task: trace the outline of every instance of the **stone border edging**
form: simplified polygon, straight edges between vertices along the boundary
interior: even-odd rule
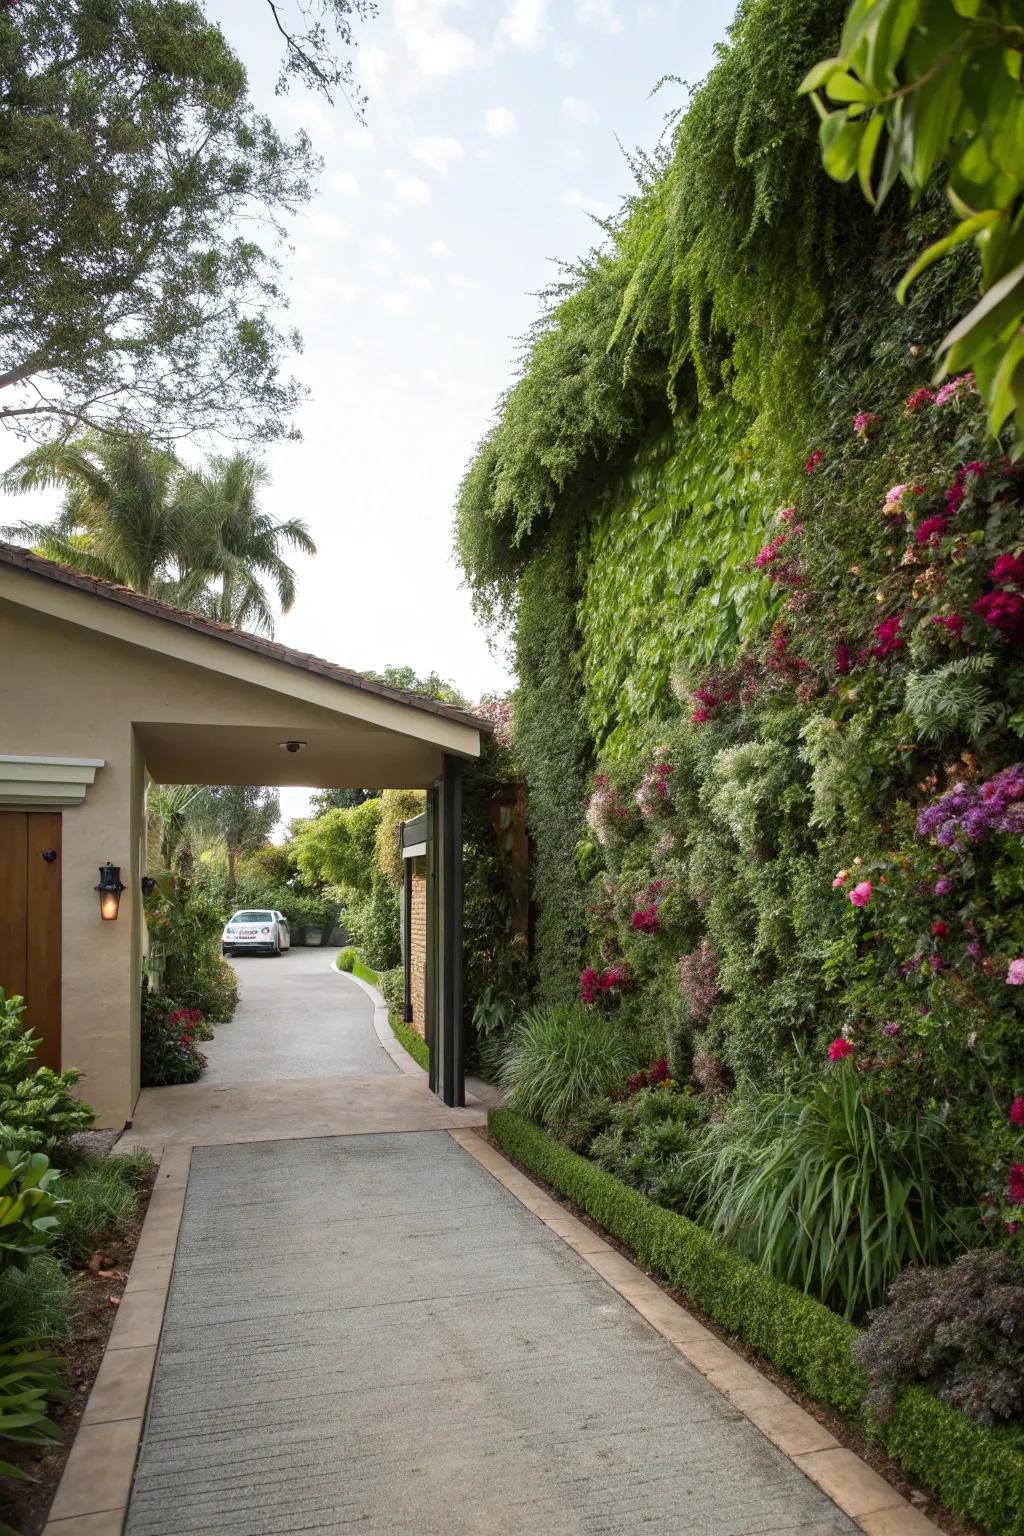
[[[664,1290],[475,1132],[449,1128],[451,1138],[602,1277],[625,1300],[773,1444],[869,1536],[942,1536],[941,1530],[859,1457],[843,1446],[803,1408],[671,1298]]]
[[[373,1024],[380,1044],[402,1072],[408,1075],[426,1076],[424,1069],[407,1053],[394,1034],[390,1026],[386,1001],[378,989],[353,973],[341,971],[332,962],[331,968],[338,976],[346,976],[367,994],[374,1006]]]
[[[189,1175],[192,1147],[173,1145],[164,1150],[118,1313],[45,1525],[43,1536],[121,1536],[126,1516],[150,1392]]]

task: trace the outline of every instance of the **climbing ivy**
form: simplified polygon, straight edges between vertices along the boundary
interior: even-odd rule
[[[746,420],[737,408],[725,402],[681,421],[646,445],[594,513],[581,550],[582,592],[579,616],[587,725],[598,747],[611,749],[669,711],[671,678],[684,667],[723,661],[766,616],[771,604],[770,590],[752,565],[771,515],[761,481],[744,448]]]

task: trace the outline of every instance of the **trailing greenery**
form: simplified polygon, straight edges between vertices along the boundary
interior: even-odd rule
[[[865,1415],[867,1378],[850,1353],[859,1335],[856,1328],[819,1303],[771,1277],[684,1216],[665,1210],[576,1154],[509,1109],[491,1109],[488,1116],[489,1130],[506,1153],[569,1199],[636,1255],[641,1264],[661,1275],[713,1321],[732,1332],[816,1398],[877,1436],[910,1477],[926,1482],[950,1510],[982,1525],[990,1536],[1024,1536],[1024,1430],[989,1429],[973,1423],[920,1388],[906,1392],[886,1425],[880,1426]]]

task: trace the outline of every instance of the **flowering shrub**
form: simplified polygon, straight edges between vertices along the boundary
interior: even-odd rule
[[[196,1044],[196,1032],[202,1016],[195,1010],[183,1008],[163,993],[153,993],[147,990],[142,994],[141,1077],[144,1086],[159,1086],[192,1082],[200,1076],[206,1065],[206,1059]]]

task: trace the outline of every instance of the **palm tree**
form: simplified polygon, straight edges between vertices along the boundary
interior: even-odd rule
[[[283,612],[289,610],[295,599],[295,574],[282,557],[282,547],[317,553],[306,523],[296,517],[279,524],[258,509],[258,490],[268,482],[264,467],[245,453],[213,460],[207,470],[186,469],[168,452],[138,437],[91,435],[74,442],[43,445],[29,453],[1,479],[2,488],[15,494],[59,485],[65,492],[60,512],[51,523],[26,522],[1,530],[4,536],[33,544],[44,556],[229,624],[273,635],[274,611],[266,583],[273,587]]]
[[[258,494],[269,478],[264,466],[247,454],[237,453],[230,457],[214,457],[207,469],[186,472],[178,488],[178,500],[193,513],[194,526],[205,530],[211,544],[204,557],[216,575],[194,604],[196,610],[229,625],[246,628],[269,635],[273,633],[274,613],[265,582],[275,589],[281,612],[288,612],[294,603],[296,592],[295,573],[282,557],[281,548],[291,548],[313,556],[317,548],[304,521],[296,517],[277,524],[258,508]]]

